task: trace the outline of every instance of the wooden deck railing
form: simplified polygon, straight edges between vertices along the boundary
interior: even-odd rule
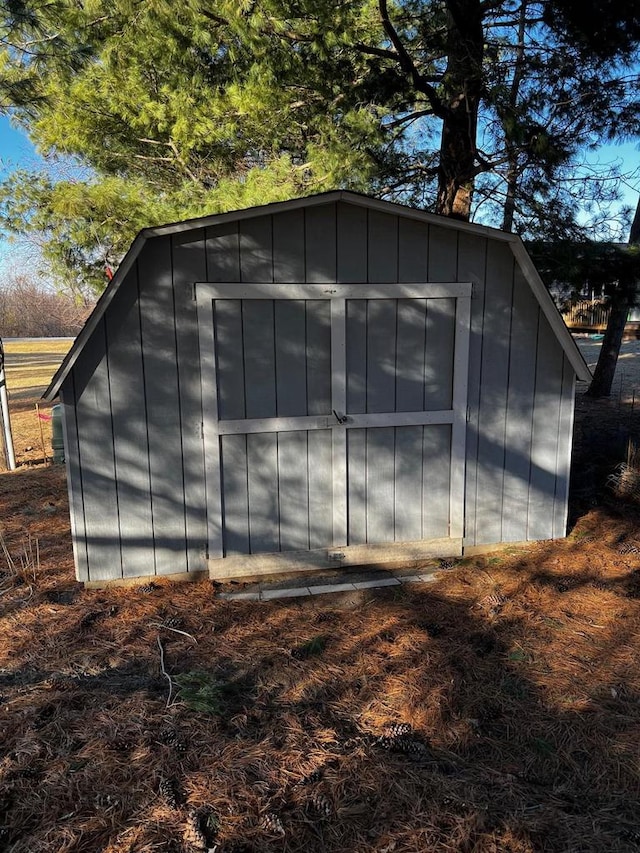
[[[561,312],[568,327],[573,328],[585,327],[586,328],[605,328],[607,324],[610,308],[601,303],[595,302],[588,300],[583,300],[574,304]]]

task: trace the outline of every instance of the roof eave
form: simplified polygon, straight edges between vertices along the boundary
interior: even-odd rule
[[[541,278],[521,239],[517,236],[511,244],[514,255],[542,310],[564,351],[579,380],[590,382],[592,374],[553,300]]]

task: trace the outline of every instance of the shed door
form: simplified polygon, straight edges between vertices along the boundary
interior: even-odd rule
[[[417,558],[461,552],[470,284],[315,285],[207,284],[196,285],[201,351],[210,566],[215,576]]]

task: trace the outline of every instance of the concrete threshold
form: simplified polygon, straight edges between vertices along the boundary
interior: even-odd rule
[[[319,596],[331,594],[352,593],[356,591],[371,590],[420,583],[433,583],[436,579],[436,570],[417,571],[413,568],[410,574],[399,571],[352,572],[328,578],[315,576],[313,583],[307,576],[306,581],[300,580],[295,583],[291,580],[289,586],[283,586],[282,582],[270,583],[268,581],[245,585],[242,590],[235,591],[223,590],[216,596],[222,600],[235,601],[256,602]]]

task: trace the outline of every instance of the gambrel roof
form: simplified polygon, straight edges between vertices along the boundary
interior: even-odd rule
[[[509,244],[514,257],[579,380],[590,381],[591,373],[518,235],[425,212],[417,209],[352,192],[339,190],[302,198],[255,207],[144,229],[136,237],[113,278],[101,296],[94,309],[44,394],[43,399],[49,402],[56,397],[65,379],[81,354],[146,242],[150,239],[262,216],[338,202],[342,202],[466,233]]]

